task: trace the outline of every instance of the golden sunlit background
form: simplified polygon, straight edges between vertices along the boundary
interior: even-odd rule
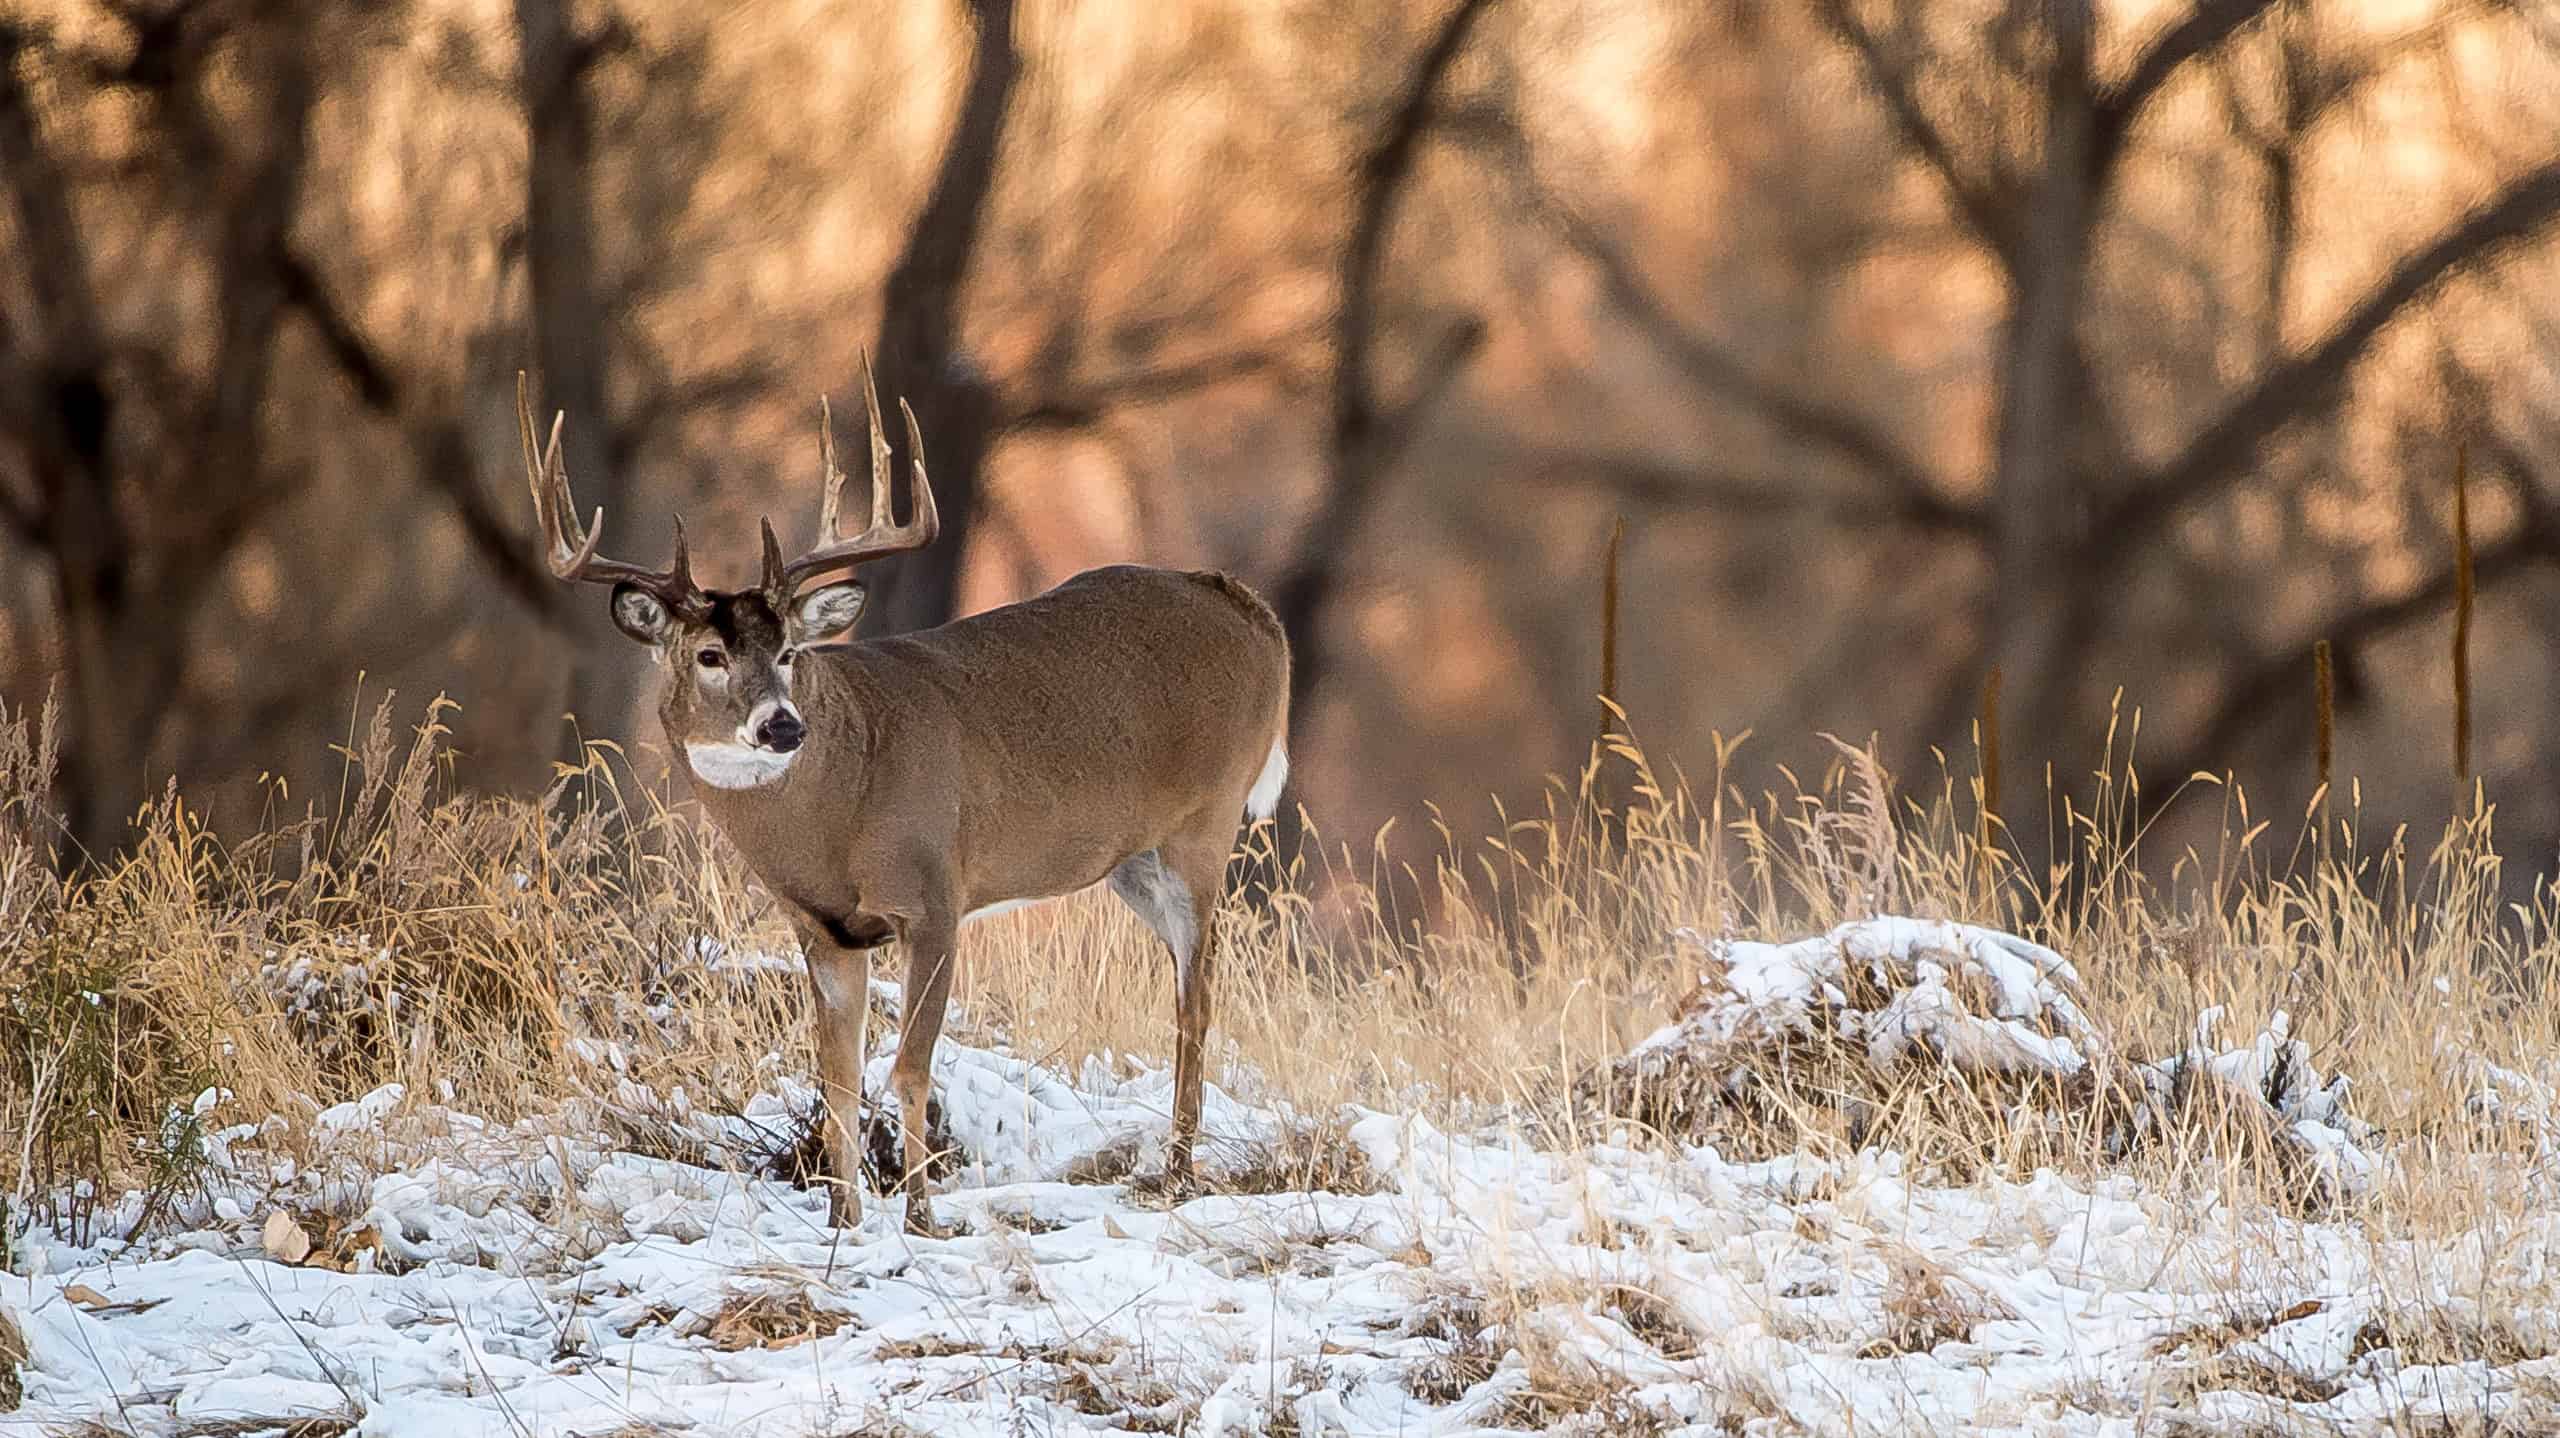
[[[1967,776],[1994,667],[2011,828],[2043,835],[2047,765],[2069,792],[2098,764],[2119,690],[2154,798],[2194,770],[2237,773],[2262,814],[2298,815],[2315,785],[2312,645],[2336,654],[2337,774],[2359,778],[2366,824],[2435,826],[2462,801],[2453,721],[2458,474],[2474,562],[2469,755],[2512,853],[2546,868],[2560,833],[2560,10],[2540,1],[1630,0],[1255,3],[344,0],[0,0],[0,682],[12,703],[61,700],[68,835],[98,853],[173,775],[232,827],[323,799],[353,714],[394,689],[406,715],[450,694],[465,783],[534,790],[581,734],[657,744],[642,654],[540,566],[511,408],[519,368],[568,416],[568,470],[616,555],[658,563],[682,513],[706,581],[744,583],[761,514],[793,544],[816,529],[818,396],[858,466],[861,359],[916,410],[947,522],[941,549],[879,577],[878,626],[927,625],[1122,559],[1234,570],[1274,600],[1299,655],[1295,797],[1337,838],[1437,805],[1470,833],[1582,762],[1595,735],[1606,549],[1623,520],[1616,697],[1655,760],[1712,773],[1718,736],[1753,732],[1731,775],[1753,790],[1871,734],[1914,783]]]

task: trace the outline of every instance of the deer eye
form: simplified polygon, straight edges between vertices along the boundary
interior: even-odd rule
[[[777,654],[775,663],[782,667],[790,667],[796,660],[798,652],[795,648],[784,648]]]
[[[705,669],[721,669],[727,666],[727,657],[723,651],[713,648],[705,648],[697,652],[697,662]]]

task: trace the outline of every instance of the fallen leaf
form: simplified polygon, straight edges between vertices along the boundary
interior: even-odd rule
[[[271,1213],[263,1226],[261,1241],[266,1254],[274,1261],[287,1265],[299,1265],[311,1254],[312,1244],[309,1236],[297,1221],[286,1211],[280,1209]]]
[[[339,1271],[350,1272],[356,1270],[361,1255],[380,1250],[380,1236],[369,1224],[342,1231],[331,1243],[329,1252],[313,1259]]]
[[[1111,1215],[1105,1214],[1103,1218],[1103,1228],[1106,1235],[1112,1239],[1121,1240],[1131,1239],[1131,1235],[1121,1227]]]
[[[142,1313],[168,1300],[163,1299],[149,1299],[122,1301],[114,1300],[85,1284],[73,1283],[62,1290],[62,1297],[85,1311],[97,1316],[108,1316]]]

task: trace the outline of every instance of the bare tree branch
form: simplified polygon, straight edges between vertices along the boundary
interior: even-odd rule
[[[1699,387],[1744,406],[1781,432],[1843,460],[1907,499],[1907,512],[1926,516],[1931,527],[1957,531],[1980,530],[1981,519],[1948,498],[1924,466],[1862,415],[1822,403],[1793,387],[1758,376],[1729,351],[1678,320],[1662,297],[1650,287],[1632,258],[1607,234],[1534,177],[1525,181],[1536,205],[1573,251],[1596,270],[1611,303]]]
[[[1333,406],[1338,452],[1357,455],[1373,438],[1383,419],[1376,406],[1373,369],[1377,327],[1374,323],[1387,241],[1401,212],[1409,178],[1416,165],[1440,85],[1482,17],[1492,9],[1491,0],[1458,0],[1419,59],[1392,115],[1360,166],[1355,216],[1342,259],[1337,331],[1340,359],[1334,377]],[[1361,474],[1359,484],[1375,483],[1374,469]]]
[[[208,0],[184,0],[153,7],[127,0],[110,0],[103,7],[131,30],[130,54],[113,63],[95,55],[82,55],[80,63],[93,80],[102,85],[165,95],[171,93],[202,64],[206,52],[223,37],[235,17],[222,14],[222,7]]]
[[[1400,461],[1426,416],[1435,411],[1485,340],[1487,327],[1479,316],[1465,315],[1450,321],[1435,338],[1417,366],[1417,377],[1406,399],[1383,417],[1374,437],[1370,461],[1378,472],[1391,472]]]
[[[1736,516],[1821,518],[1852,529],[1915,528],[1978,538],[1983,521],[1978,514],[1920,497],[1836,489],[1816,484],[1776,480],[1703,465],[1694,466],[1647,456],[1559,451],[1524,457],[1535,472],[1560,478],[1568,476],[1598,484],[1635,503],[1667,510],[1711,510]]]
[[[2413,590],[2342,611],[2314,629],[2274,648],[2241,670],[2193,745],[2158,770],[2179,779],[2196,772],[2223,772],[2232,766],[2234,751],[2251,729],[2282,709],[2286,698],[2307,688],[2313,644],[2324,638],[2344,654],[2439,614],[2454,597],[2457,577],[2449,564]],[[2475,555],[2474,582],[2484,587],[2560,557],[2560,540],[2545,523],[2535,522]]]
[[[259,85],[267,149],[244,192],[233,196],[219,242],[220,285],[210,401],[200,423],[208,459],[200,515],[205,525],[201,541],[177,547],[184,568],[205,574],[227,561],[229,545],[282,499],[280,477],[259,458],[264,445],[261,417],[275,375],[275,352],[288,298],[273,259],[287,244],[309,158],[311,117],[318,90],[309,57],[298,40],[276,46],[275,61]]]
[[[1921,104],[1909,68],[1890,52],[1883,39],[1867,28],[1851,8],[1850,0],[1816,0],[1815,10],[1831,31],[1851,49],[1868,81],[1883,102],[1896,129],[1935,174],[1967,227],[2000,261],[2005,271],[2014,273],[2018,257],[2015,230],[1993,185],[1968,174],[1949,139]]]
[[[2254,384],[2177,455],[2107,511],[2099,529],[2123,546],[2134,531],[2156,527],[2185,505],[2244,474],[2259,448],[2290,423],[2324,403],[2375,339],[2405,311],[2455,274],[2485,264],[2507,249],[2539,237],[2560,213],[2560,159],[2553,159],[2520,178],[2401,261],[2317,343],[2263,372]]]
[[[1340,584],[1359,519],[1369,513],[1393,452],[1409,434],[1418,403],[1437,397],[1481,338],[1472,319],[1444,333],[1438,357],[1426,364],[1416,396],[1397,417],[1381,412],[1374,372],[1379,300],[1387,243],[1403,205],[1433,115],[1436,93],[1494,0],[1456,0],[1411,68],[1388,116],[1363,158],[1355,179],[1353,220],[1341,254],[1334,324],[1335,363],[1331,389],[1331,484],[1288,569],[1272,587],[1272,602],[1292,646],[1292,724],[1308,723],[1309,701],[1328,661],[1320,619]]]
[[[958,320],[960,291],[976,255],[1023,66],[1014,32],[1016,0],[967,0],[975,28],[968,81],[933,182],[883,286],[881,319],[873,358],[884,405],[910,400],[918,420],[945,526],[939,544],[882,560],[870,568],[873,621],[882,633],[929,627],[951,618],[978,500],[980,473],[994,440],[998,414],[994,386],[962,349]]]
[[[35,496],[13,506],[12,520],[32,540],[52,547],[68,537],[82,550],[118,545],[105,468],[115,403],[103,377],[107,361],[105,332],[65,178],[44,138],[20,69],[21,54],[37,42],[15,24],[0,24],[0,173],[8,178],[16,241],[39,282],[30,287],[39,333],[24,374],[13,376],[13,400],[20,408],[31,453]]]
[[[777,380],[773,369],[762,361],[751,360],[688,378],[667,380],[645,399],[637,402],[608,439],[615,464],[629,466],[667,431],[704,412],[731,410],[758,400],[772,391]]]
[[[524,239],[534,360],[544,405],[571,415],[562,440],[564,461],[588,501],[610,514],[632,512],[634,495],[632,471],[616,461],[610,438],[618,420],[609,403],[614,350],[596,239],[594,154],[596,122],[589,70],[610,49],[610,35],[581,32],[568,0],[513,0],[519,44],[517,93],[526,128]],[[640,710],[640,676],[612,650],[620,643],[600,604],[576,609],[579,643],[569,656],[565,704],[577,722],[559,735],[560,752],[572,764],[581,760],[587,736],[620,735]]]
[[[1277,374],[1287,381],[1291,368],[1285,354],[1292,342],[1285,336],[1269,343],[1134,368],[1076,384],[1065,391],[1032,399],[1015,410],[1003,423],[1007,430],[1076,429],[1096,424],[1115,407],[1161,404],[1196,391],[1263,374]]]
[[[567,590],[533,559],[536,550],[490,502],[485,490],[475,481],[471,447],[464,426],[450,415],[410,425],[410,445],[427,489],[445,502],[460,523],[470,550],[489,568],[504,589],[546,625],[559,631],[568,628],[572,614]]]
[[[26,359],[7,343],[10,333],[4,316],[0,316],[0,443],[8,446],[0,451],[0,522],[27,544],[37,543],[39,515],[34,491],[33,452],[28,440],[37,421],[30,411],[31,385]],[[10,450],[16,451],[15,462],[11,462]]]
[[[299,312],[312,327],[331,360],[352,385],[366,407],[382,414],[396,413],[401,403],[400,385],[388,366],[339,308],[315,270],[299,252],[287,245],[278,248],[273,260],[286,303]]]
[[[569,616],[565,593],[535,562],[532,550],[474,482],[474,468],[462,428],[450,415],[429,420],[409,416],[403,386],[385,359],[338,306],[320,277],[303,255],[287,246],[274,258],[287,301],[313,327],[323,347],[368,410],[406,427],[422,482],[451,508],[473,553],[488,566],[504,588],[549,626],[564,627]]]
[[[0,24],[0,169],[8,176],[17,238],[29,268],[41,281],[30,287],[36,319],[43,331],[41,343],[56,365],[93,366],[103,359],[104,335],[63,173],[41,137],[32,99],[20,73],[20,54],[33,43],[16,25]]]
[[[2119,157],[2129,133],[2158,91],[2185,66],[2212,52],[2271,8],[2275,0],[2202,0],[2181,19],[2164,30],[2141,55],[2123,81],[2101,93],[2092,168],[2101,185]]]

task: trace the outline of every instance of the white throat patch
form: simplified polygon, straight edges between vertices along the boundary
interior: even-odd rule
[[[797,751],[788,754],[739,743],[695,742],[685,745],[689,767],[698,781],[727,791],[763,787],[781,778],[797,756]]]

